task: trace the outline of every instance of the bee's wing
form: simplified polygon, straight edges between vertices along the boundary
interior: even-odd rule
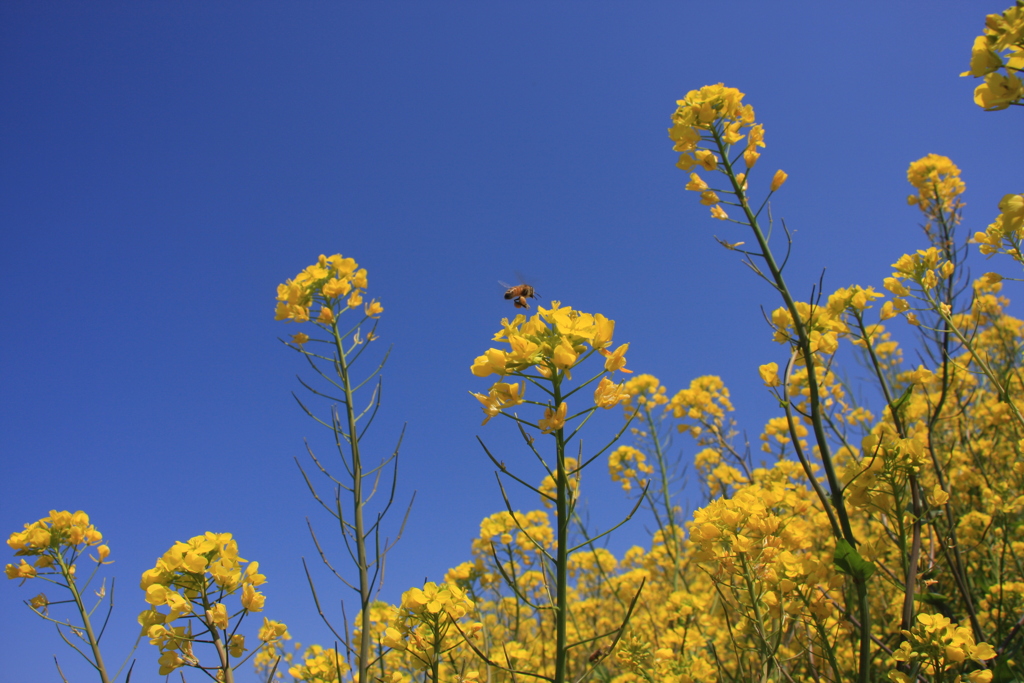
[[[536,286],[537,280],[534,278],[529,278],[525,277],[521,271],[516,270],[515,273],[519,283],[522,284],[528,284],[532,286]],[[535,298],[539,298],[539,293],[538,295],[534,290]]]

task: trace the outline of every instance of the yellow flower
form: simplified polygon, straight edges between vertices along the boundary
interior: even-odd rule
[[[707,191],[702,192],[700,202],[704,205],[709,206],[717,204],[720,200],[716,193],[710,190],[705,190]]]
[[[506,383],[498,382],[493,385],[488,395],[470,392],[482,403],[486,418],[482,424],[486,424],[493,417],[499,414],[505,409],[522,403],[526,384],[520,383]]]
[[[286,637],[287,629],[286,625],[280,622],[274,621],[264,617],[264,621],[262,626],[259,630],[258,635],[259,640],[266,642]]]
[[[367,317],[375,318],[379,316],[384,310],[381,304],[375,299],[365,305],[365,313]]]
[[[300,346],[304,344],[309,341],[310,337],[306,334],[301,332],[294,335],[291,339],[292,343]]]
[[[366,269],[359,269],[353,273],[352,280],[354,286],[364,290],[368,287],[367,274]]]
[[[594,321],[595,327],[594,336],[591,343],[593,348],[600,349],[610,345],[613,337],[615,322],[598,313],[594,317]]]
[[[617,384],[607,377],[602,377],[594,393],[594,402],[598,407],[609,409],[628,399],[629,395],[620,384]]]
[[[970,64],[970,70],[961,74],[961,76],[968,76],[981,77],[997,70],[1003,66],[1003,62],[999,55],[990,48],[988,41],[985,36],[976,36],[972,50]]]
[[[780,169],[775,174],[771,182],[770,189],[771,192],[775,192],[784,184],[789,175]]]
[[[322,295],[329,299],[333,299],[346,295],[351,291],[352,287],[349,281],[341,279],[329,279],[323,286],[321,290]]]
[[[177,592],[169,591],[165,595],[165,603],[170,609],[175,616],[182,614],[188,613],[192,611],[192,605],[187,599]]]
[[[494,374],[504,375],[506,370],[506,353],[500,350],[491,348],[484,355],[476,358],[471,368],[472,373],[476,376],[481,377],[485,377]]]
[[[572,368],[578,357],[577,352],[567,338],[563,337],[560,342],[555,348],[553,352],[552,360],[556,368],[568,370]]]
[[[698,163],[698,164],[702,166],[705,170],[712,171],[716,170],[718,161],[717,156],[709,150],[699,150],[694,153]]]
[[[184,666],[185,662],[176,651],[166,651],[158,658],[159,670],[159,675],[164,676],[168,675],[178,668]]]
[[[245,584],[243,588],[243,593],[241,598],[241,602],[244,608],[249,611],[254,612],[262,611],[265,601],[265,596],[254,589],[251,584]]]
[[[222,603],[215,603],[212,608],[207,610],[206,613],[207,622],[216,627],[222,629],[227,629],[228,625],[228,617],[226,605]]]
[[[766,386],[770,387],[781,386],[781,381],[778,375],[778,364],[774,362],[773,362],[759,366],[759,373]]]
[[[692,155],[688,153],[685,153],[680,155],[676,165],[682,170],[687,171],[697,165],[697,162]]]
[[[624,491],[631,491],[634,481],[642,487],[646,484],[647,478],[640,477],[640,473],[649,474],[654,471],[654,467],[646,463],[646,457],[642,451],[630,446],[620,446],[610,454],[608,464],[609,472],[613,481],[619,482]]]
[[[470,392],[482,405],[486,416],[484,421],[480,424],[486,425],[492,417],[498,416],[501,412],[501,408],[499,405],[497,400],[491,395],[487,395],[479,393]]]
[[[236,658],[240,658],[247,649],[245,646],[245,640],[244,635],[239,634],[232,635],[228,645],[230,655]]]
[[[259,566],[259,562],[253,561],[248,564],[244,573],[243,582],[251,585],[255,587],[263,584],[267,581],[266,576],[258,572]]]
[[[743,139],[744,135],[740,134],[740,128],[743,124],[741,120],[726,126],[723,138],[726,145],[734,145]]]
[[[728,218],[727,214],[719,205],[711,206],[711,213],[712,217],[717,219],[724,220]]]
[[[7,564],[5,568],[5,572],[8,579],[27,579],[37,577],[36,568],[30,565],[22,558],[19,565]]]
[[[1024,84],[1018,76],[1014,74],[1005,75],[997,72],[986,75],[984,83],[975,89],[974,98],[975,103],[987,111],[995,111],[1005,109],[1022,98],[1024,94]]]
[[[605,370],[609,372],[613,372],[617,370],[626,373],[632,373],[632,371],[625,368],[626,361],[625,354],[628,349],[629,343],[620,345],[613,353],[603,349],[599,352],[606,357]]]
[[[502,408],[506,408],[521,404],[523,401],[523,395],[525,391],[525,383],[508,383],[498,382],[491,388],[491,393],[500,403]]]
[[[538,422],[538,426],[543,433],[547,434],[559,430],[564,426],[567,410],[567,405],[563,400],[555,411],[549,406],[545,408],[545,416]]]
[[[705,181],[703,181],[697,173],[691,173],[689,181],[685,187],[686,190],[703,192],[705,190],[709,187]]]
[[[703,86],[700,90],[690,91],[683,100],[677,102],[678,107],[672,118],[675,125],[669,135],[674,139],[692,139],[696,135],[699,141],[699,129],[709,129],[714,121],[724,120],[730,123],[753,123],[753,109],[742,104],[744,94],[735,88],[726,87],[720,83],[716,85]],[[698,129],[685,132],[685,128]]]
[[[183,559],[182,565],[185,570],[191,573],[205,573],[207,566],[207,559],[202,555],[193,551],[188,551]]]

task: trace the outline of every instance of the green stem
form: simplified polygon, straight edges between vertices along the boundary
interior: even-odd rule
[[[362,493],[363,474],[353,399],[353,394],[346,357],[336,320],[331,326],[336,351],[335,368],[343,384],[346,417],[348,428],[348,441],[352,458],[351,469],[353,484],[352,491],[357,570],[359,575],[360,617],[360,626],[361,634],[358,658],[359,681],[368,681],[371,658],[371,617],[370,612],[371,590],[365,538],[364,508],[365,504]]]
[[[671,535],[671,553],[673,561],[673,591],[677,590],[680,576],[680,555],[681,545],[670,495],[668,469],[657,426],[654,422],[649,406],[645,404],[644,413],[652,438],[659,467],[662,500],[665,510],[667,528],[662,528],[663,537],[667,535]]]
[[[761,255],[770,273],[771,279],[783,299],[792,319],[797,345],[806,365],[810,408],[810,416],[821,462],[829,485],[832,503],[841,527],[843,538],[855,547],[856,541],[843,498],[843,490],[831,456],[829,445],[822,418],[822,410],[810,337],[779,266],[774,257],[756,216],[751,209],[742,185],[737,179],[729,157],[729,150],[718,128],[712,128],[711,133],[716,144],[727,176],[733,187],[733,192],[740,202],[747,224],[752,230],[761,250]],[[870,644],[870,617],[866,581],[863,576],[851,576],[857,593],[860,622],[858,678],[859,683],[868,683],[871,657]],[[814,476],[812,472],[807,472],[809,478]]]
[[[435,683],[439,683],[439,672],[443,635],[440,631],[440,627],[441,615],[433,615],[433,626],[432,630],[434,638],[433,649],[433,655],[431,659],[431,680]]]
[[[210,610],[213,605],[210,601],[207,591],[208,586],[204,586],[201,595],[204,615],[200,615],[200,621],[209,631],[214,645],[221,663],[221,670],[225,676],[225,683],[234,683],[233,672],[229,659],[229,653],[224,641],[219,630],[216,625],[205,621],[205,612]]]
[[[560,428],[555,432],[556,444],[556,471],[557,553],[555,570],[556,588],[556,616],[555,671],[553,683],[564,683],[567,679],[567,588],[569,533],[571,517],[569,506],[569,485],[566,471],[564,429]],[[562,401],[560,381],[560,375],[553,373],[553,398],[556,411]]]
[[[71,568],[65,561],[63,555],[59,552],[54,552],[52,556],[57,562],[81,616],[84,630],[94,657],[93,665],[98,670],[102,683],[111,683],[105,668],[99,645],[94,633],[88,611],[85,606],[75,581]]]

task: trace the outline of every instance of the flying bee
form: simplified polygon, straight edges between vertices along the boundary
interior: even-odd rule
[[[536,292],[532,286],[525,284],[520,284],[515,286],[508,287],[503,295],[506,300],[513,300],[514,304],[516,308],[524,308],[528,309],[529,305],[526,300],[528,298],[537,298]]]

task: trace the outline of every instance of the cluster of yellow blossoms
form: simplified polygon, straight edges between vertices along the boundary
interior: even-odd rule
[[[275,319],[290,322],[305,322],[310,320],[323,325],[333,325],[342,312],[364,305],[364,314],[369,317],[378,317],[383,311],[383,307],[375,300],[364,303],[364,291],[368,286],[366,269],[360,268],[354,259],[335,254],[329,257],[320,254],[318,262],[307,267],[292,279],[278,285]],[[303,333],[297,333],[292,341],[298,344],[305,343],[310,338]],[[318,306],[315,316],[312,310],[313,306]]]
[[[965,189],[960,170],[948,157],[935,154],[930,154],[908,165],[907,180],[917,190],[916,194],[909,195],[908,204],[919,208],[931,222],[944,216],[956,220],[963,204],[960,198]]]
[[[760,157],[759,149],[765,147],[763,125],[755,123],[753,106],[742,104],[744,93],[720,83],[689,92],[684,99],[677,101],[678,106],[672,117],[673,127],[667,132],[675,144],[673,150],[681,153],[677,165],[681,169],[689,172],[697,166],[706,171],[720,171],[730,177],[733,186],[723,192],[737,197],[736,206],[746,206],[745,194],[748,184],[748,176]],[[700,202],[709,207],[714,218],[724,220],[729,217],[720,204],[719,190],[712,189],[696,172],[692,172],[685,189],[700,193]],[[732,175],[734,160],[728,157],[732,147],[745,139],[747,140],[742,156],[747,172]],[[773,177],[770,186],[771,193],[778,190],[789,176],[779,169]]]
[[[611,346],[615,323],[602,315],[580,312],[553,300],[550,310],[538,305],[538,312],[528,319],[520,313],[512,321],[502,319],[502,330],[495,334],[493,341],[508,343],[509,350],[491,348],[483,355],[476,358],[471,368],[472,373],[480,378],[492,375],[520,377],[532,382],[545,378],[559,384],[563,378],[571,379],[572,370],[595,352],[605,357],[604,372],[632,372],[625,368],[628,344],[623,344],[613,351],[607,349]],[[512,383],[497,381],[486,394],[472,393],[483,406],[486,424],[492,417],[524,402],[545,406],[545,415],[537,424],[543,433],[552,433],[562,428],[567,418],[568,405],[557,396],[557,405],[543,404],[524,400],[526,382]],[[594,405],[603,408],[611,408],[627,398],[618,385],[604,376],[594,391]]]
[[[403,594],[400,609],[392,611],[388,625],[385,629],[382,644],[394,650],[401,651],[422,669],[433,669],[433,680],[441,680],[436,676],[444,674],[440,671],[448,652],[463,644],[466,637],[472,638],[481,628],[481,624],[463,624],[460,628],[455,625],[474,608],[474,604],[458,586],[444,583],[439,586],[433,582],[427,582],[422,589],[412,588]]]
[[[139,622],[151,643],[160,649],[160,674],[165,675],[182,666],[225,669],[228,665],[223,649],[232,657],[241,658],[246,650],[245,637],[229,624],[232,617],[263,611],[265,596],[255,589],[266,582],[266,577],[258,572],[258,562],[249,562],[239,556],[237,545],[231,534],[207,532],[186,542],[176,542],[156,563],[154,567],[144,572],[140,584],[151,607],[139,614]],[[207,633],[218,648],[220,659],[214,667],[202,667],[192,645]],[[266,618],[257,635],[261,643],[270,643],[286,637],[287,630],[284,624]],[[225,599],[240,591],[241,610],[230,616]],[[171,626],[178,619],[186,619],[186,626]],[[196,634],[192,623],[197,623],[202,630]]]
[[[335,683],[342,680],[349,669],[347,662],[337,649],[328,650],[315,644],[304,650],[302,663],[289,668],[288,673],[294,680],[306,683]]]
[[[919,662],[921,673],[937,680],[945,680],[951,670],[957,670],[967,659],[980,663],[995,657],[997,653],[993,647],[986,643],[976,644],[971,629],[954,624],[945,616],[934,614],[918,614],[918,626],[902,632],[906,638],[893,655],[896,661],[912,664]],[[962,677],[956,674],[956,681],[964,680],[970,683],[987,683],[993,679],[992,670],[977,670]],[[890,679],[899,683],[912,683],[914,678],[900,671],[889,672]]]
[[[650,478],[642,475],[648,475],[654,472],[654,467],[647,463],[646,455],[634,446],[624,445],[619,447],[609,455],[608,465],[609,473],[613,481],[620,483],[624,491],[630,491],[634,485],[642,489]]]
[[[1019,74],[1024,68],[1024,2],[1017,0],[1014,5],[1000,14],[991,14],[986,17],[984,33],[976,38],[971,53],[970,69],[961,76],[984,77],[984,82],[975,89],[974,98],[977,105],[989,111],[1005,109],[1011,105],[1019,105],[1024,97],[1024,85]]]
[[[84,548],[95,547],[97,555],[95,562],[104,563],[110,552],[108,545],[101,544],[102,534],[90,523],[88,515],[82,511],[75,512],[51,510],[49,516],[25,525],[24,531],[12,533],[6,543],[16,551],[15,555],[23,558],[17,565],[7,564],[5,570],[8,579],[28,579],[37,577],[42,569],[44,574],[58,574],[62,572],[54,566],[61,563],[73,574],[75,562]],[[40,595],[39,606],[46,605],[45,596]],[[34,562],[30,565],[23,557],[36,557]]]
[[[474,556],[480,557],[491,556],[496,553],[509,562],[508,569],[518,569],[536,567],[542,563],[544,551],[552,549],[555,543],[547,512],[536,510],[525,513],[517,512],[513,515],[507,511],[496,513],[481,521],[479,538],[473,541],[472,548]],[[478,563],[472,567],[465,565],[454,575],[445,578],[450,583],[456,579],[468,577],[472,573],[482,571],[483,564]],[[500,582],[500,576],[493,576],[493,580]]]
[[[653,407],[667,403],[666,387],[660,383],[657,377],[649,374],[640,374],[626,381],[622,387],[627,397],[622,403],[624,409],[628,415],[633,413],[638,407]]]
[[[974,236],[974,242],[978,243],[980,252],[986,256],[990,256],[997,253],[1003,253],[1008,255],[1019,263],[1024,265],[1024,253],[1021,246],[1024,235],[1024,193],[1020,194],[1007,194],[1001,200],[998,206],[1000,213],[984,232],[976,232]]]

